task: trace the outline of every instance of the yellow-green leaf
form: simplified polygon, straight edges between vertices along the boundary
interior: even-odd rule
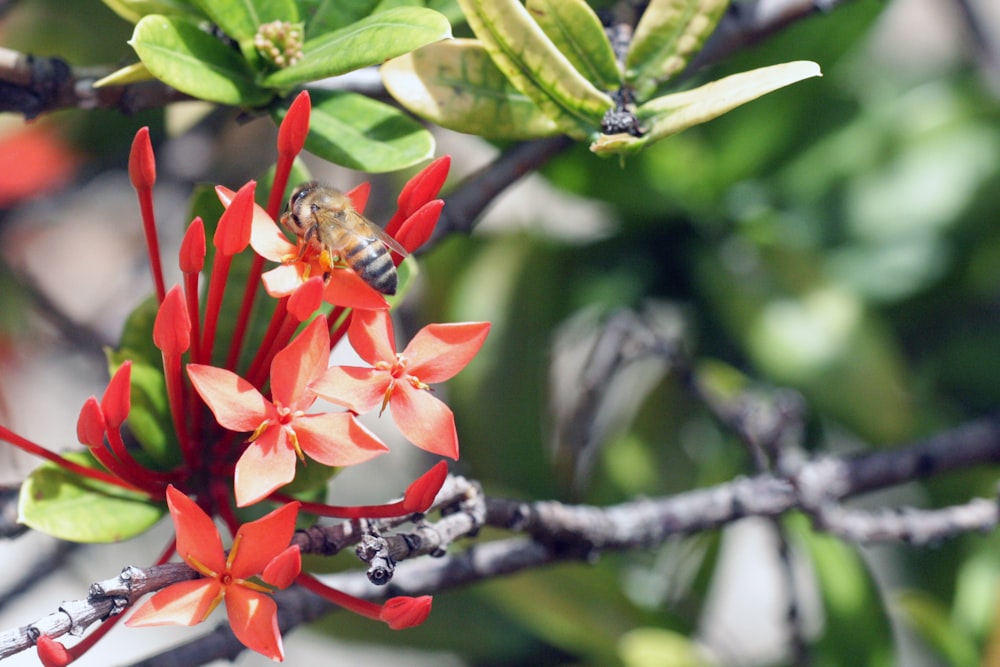
[[[626,80],[636,89],[639,100],[648,97],[659,83],[668,79],[683,70],[691,56],[699,51],[706,38],[710,35],[728,5],[730,0],[651,0],[634,31],[632,43],[626,58]]]
[[[613,101],[583,76],[545,34],[518,0],[458,0],[472,29],[483,43],[496,65],[510,80],[513,85],[532,100],[547,115],[554,121],[561,131],[577,139],[591,138],[599,129],[604,113],[613,106]]]
[[[819,65],[810,61],[796,61],[735,74],[691,90],[659,97],[640,106],[636,112],[645,132],[640,138],[625,134],[603,135],[591,144],[591,151],[600,154],[636,152],[647,145],[700,123],[704,123],[763,95],[804,79],[821,75]]]
[[[142,62],[123,67],[100,79],[93,84],[95,88],[112,85],[124,85],[153,79],[154,77]]]
[[[601,89],[616,90],[621,86],[622,80],[612,46],[598,17],[584,0],[527,0],[526,7],[529,13],[555,45],[582,75]]]
[[[514,87],[492,61],[481,42],[469,39],[457,39],[434,43],[388,62],[381,67],[382,78],[388,92],[412,113],[448,129],[498,139],[527,139],[548,136],[558,133],[558,127],[530,99]]]

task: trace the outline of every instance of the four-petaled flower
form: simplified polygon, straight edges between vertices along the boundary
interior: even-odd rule
[[[347,466],[361,463],[387,451],[387,447],[346,412],[313,414],[306,413],[318,397],[308,388],[311,383],[327,370],[330,342],[325,318],[317,318],[291,343],[273,358],[270,377],[271,401],[264,397],[252,384],[230,371],[206,365],[190,364],[187,368],[193,385],[223,427],[238,432],[250,432],[250,444],[236,463],[234,481],[236,505],[245,506],[259,501],[294,478],[297,458],[303,460],[305,455],[327,466]]]
[[[244,524],[238,529],[228,556],[223,549],[221,539],[213,521],[195,502],[170,485],[165,495],[177,534],[176,550],[186,563],[201,574],[201,578],[171,584],[157,593],[136,610],[126,624],[133,627],[168,625],[192,625],[202,622],[223,599],[234,635],[247,647],[276,661],[283,660],[283,649],[276,616],[276,605],[270,596],[271,587],[285,588],[292,583],[301,570],[301,556],[297,546],[289,546],[294,530],[299,504],[295,502],[287,504],[256,521]],[[269,586],[257,582],[258,577]]]
[[[356,352],[373,367],[340,366],[331,368],[311,384],[311,389],[319,396],[359,414],[366,412],[381,404],[381,410],[390,405],[393,418],[403,435],[415,445],[429,452],[458,459],[458,442],[453,413],[446,405],[430,393],[430,385],[448,380],[468,364],[482,346],[490,327],[489,322],[431,324],[419,331],[401,353],[397,353],[391,320],[386,311],[354,311],[348,331],[349,339]]]

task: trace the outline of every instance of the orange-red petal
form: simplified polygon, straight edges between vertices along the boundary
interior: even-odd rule
[[[411,361],[406,371],[427,384],[442,382],[451,378],[466,366],[477,353],[482,346],[490,329],[490,323],[485,322],[432,324],[425,327],[418,332],[403,351],[402,356]]]
[[[276,416],[274,406],[262,396],[254,386],[231,371],[201,364],[188,364],[187,371],[195,389],[212,411],[218,423],[227,429],[239,432],[254,432],[264,420]]]
[[[297,544],[288,547],[269,562],[260,577],[270,585],[280,589],[286,588],[292,584],[301,571],[301,553]]]
[[[283,428],[276,426],[269,429],[248,446],[236,464],[234,478],[234,489],[237,505],[243,507],[256,503],[265,498],[278,488],[294,480],[296,461],[296,454],[288,442]]]
[[[351,314],[351,321],[348,332],[348,336],[352,346],[362,359],[373,365],[380,361],[395,362],[396,347],[391,319],[386,311],[357,311]]]
[[[287,548],[294,532],[297,515],[300,504],[296,501],[282,506],[257,520],[241,525],[233,544],[239,544],[238,549],[230,568],[231,575],[238,578],[247,578],[260,574],[269,563]]]
[[[306,393],[307,385],[322,375],[327,370],[330,348],[330,337],[325,318],[316,318],[287,346],[276,354],[271,364],[271,383],[272,397],[274,401],[294,410],[307,409],[315,400],[314,396]]]
[[[360,424],[349,413],[327,413],[300,418],[295,421],[295,427],[301,449],[311,458],[324,465],[342,467],[362,463],[388,451],[387,446]]]
[[[282,642],[276,617],[277,605],[268,595],[236,585],[228,588],[226,596],[226,607],[230,625],[236,637],[247,647],[275,661],[280,661],[284,658]]]
[[[388,372],[368,367],[338,366],[327,369],[324,374],[310,385],[313,392],[326,400],[360,414],[367,412],[381,403],[392,379]]]
[[[167,502],[175,527],[177,553],[192,566],[194,560],[216,573],[221,573],[225,567],[225,558],[220,537],[213,521],[194,501],[171,485],[167,487],[166,496]]]
[[[126,622],[128,627],[148,627],[166,625],[192,626],[203,621],[217,603],[222,585],[215,579],[203,578],[172,584],[160,591],[140,606]]]
[[[455,459],[459,458],[459,448],[453,413],[445,404],[430,394],[427,390],[417,389],[405,382],[399,382],[393,392],[390,404],[393,419],[402,434],[412,443],[425,451]]]

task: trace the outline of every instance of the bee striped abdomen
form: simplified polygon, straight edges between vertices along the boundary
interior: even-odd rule
[[[343,259],[366,283],[379,292],[390,295],[395,294],[397,287],[397,273],[389,251],[380,241],[374,238],[364,238],[348,249]]]

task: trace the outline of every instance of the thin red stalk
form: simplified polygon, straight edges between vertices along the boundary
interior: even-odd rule
[[[163,494],[163,485],[176,479],[177,474],[154,471],[140,465],[129,453],[118,429],[111,429],[107,430],[107,437],[112,451],[122,467],[123,477],[149,492],[156,494]]]
[[[245,377],[253,383],[253,378],[258,375],[261,368],[269,369],[273,354],[269,354],[271,347],[279,332],[283,323],[289,316],[287,309],[287,301],[289,297],[283,297],[277,302],[276,307],[256,355],[250,365]],[[256,384],[254,386],[261,386]]]
[[[186,416],[195,414],[188,410],[191,392],[185,391],[180,355],[163,353],[163,363],[168,401],[170,407],[172,420],[182,455],[188,469],[196,469],[200,464],[200,453],[191,437],[186,420]]]
[[[184,273],[184,286],[186,305],[191,325],[191,339],[194,343],[189,351],[191,355],[191,361],[194,363],[205,363],[201,356],[201,348],[198,343],[200,340],[200,322],[199,313],[200,301],[198,288],[199,288],[199,273]]]
[[[205,314],[205,327],[202,342],[201,357],[206,364],[211,362],[221,305],[230,267],[232,262],[232,257],[217,251],[214,256]]]
[[[348,519],[361,519],[392,518],[405,516],[414,513],[404,507],[404,500],[381,505],[357,506],[340,506],[309,502],[299,500],[301,504],[301,512],[311,513],[320,516]],[[287,503],[298,499],[279,493],[269,495],[270,499]]]
[[[375,603],[356,598],[324,584],[310,574],[303,572],[296,577],[296,583],[330,601],[352,612],[370,619],[381,621],[381,606]]]
[[[280,325],[276,333],[266,356],[266,363],[262,363],[257,369],[256,373],[248,377],[249,381],[256,387],[262,387],[266,381],[270,368],[271,363],[277,353],[287,346],[294,334],[300,323],[297,319],[290,314],[286,312],[286,315]]]
[[[351,318],[349,313],[341,319],[341,315],[345,313],[347,309],[338,306],[334,308],[327,317],[330,324],[330,330],[331,350],[343,337],[346,333],[349,327]],[[338,323],[338,318],[341,321]]]
[[[211,483],[211,494],[214,513],[221,518],[226,524],[231,536],[235,536],[240,526],[240,522],[233,509],[229,501],[229,486],[217,478]]]
[[[144,491],[139,488],[120,478],[108,473],[78,464],[44,448],[18,435],[5,427],[0,426],[0,438],[28,453],[49,461],[68,471],[72,472],[82,477],[110,484],[133,491]]]
[[[156,291],[158,302],[162,303],[165,297],[166,291],[160,255],[153,203],[152,187],[139,187],[137,192],[144,229],[151,269]]]

